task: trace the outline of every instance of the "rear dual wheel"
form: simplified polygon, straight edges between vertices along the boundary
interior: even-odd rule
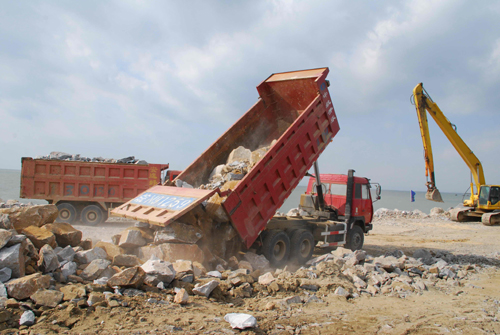
[[[290,261],[295,263],[302,264],[306,263],[311,257],[313,253],[315,245],[314,238],[311,232],[306,229],[298,229],[291,232],[291,239],[285,231],[279,230],[272,230],[266,233],[263,241],[262,252],[264,255],[274,267],[281,267]]]
[[[291,236],[291,250],[290,257],[291,261],[300,264],[305,264],[312,256],[314,249],[315,245],[314,238],[312,234],[309,230],[303,229],[298,229],[293,232]]]
[[[57,222],[64,222],[69,224],[73,224],[76,220],[77,216],[77,211],[74,205],[70,203],[58,203],[57,208],[59,213],[58,215]]]
[[[88,205],[82,210],[81,215],[81,220],[84,224],[92,226],[94,226],[103,222],[106,221],[107,217],[107,213],[104,213],[100,206],[94,205]]]

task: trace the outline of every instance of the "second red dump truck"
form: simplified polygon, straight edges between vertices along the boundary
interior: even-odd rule
[[[313,165],[340,129],[328,89],[329,84],[327,80],[328,68],[272,74],[256,88],[261,98],[230,128],[177,177],[178,185],[185,185],[189,187],[155,186],[123,205],[113,210],[112,214],[162,226],[166,226],[200,205],[204,208],[206,201],[217,193],[223,199],[220,204],[228,221],[237,232],[245,248],[255,247],[267,257],[273,265],[279,266],[292,259],[302,262],[310,258],[316,241],[314,233],[320,224],[323,232],[333,230],[338,236],[340,231],[349,237],[349,232],[357,229],[353,222],[341,223],[331,221],[339,218],[338,213],[321,208],[308,220],[271,220],[276,212]],[[263,147],[269,148],[236,185],[223,192],[219,188],[204,189],[216,167],[227,163],[229,154],[241,146],[253,152]],[[361,228],[365,233],[370,226],[365,225]]]
[[[58,221],[72,224],[77,221],[90,225],[94,225],[104,222],[108,217],[108,209],[113,208],[135,197],[149,188],[170,179],[174,179],[180,171],[167,171],[169,164],[146,164],[142,165],[130,164],[88,162],[65,160],[35,159],[23,156],[22,161],[20,198],[42,199],[56,205],[59,211]]]

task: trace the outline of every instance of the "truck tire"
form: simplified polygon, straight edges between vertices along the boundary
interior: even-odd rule
[[[312,234],[309,230],[303,229],[298,229],[293,232],[291,238],[291,246],[290,259],[294,262],[301,264],[305,264],[311,257],[313,253],[315,245],[314,238]]]
[[[266,235],[263,241],[262,252],[267,259],[268,259],[272,266],[279,267],[284,265],[288,262],[290,253],[290,240],[288,236],[284,231],[278,230],[270,230]]]
[[[103,222],[106,220],[103,211],[99,206],[95,205],[88,205],[82,210],[81,215],[81,220],[84,224],[92,226],[94,226]]]
[[[56,220],[58,222],[64,222],[69,224],[73,224],[76,220],[77,214],[76,208],[70,203],[61,203],[57,205],[58,212],[59,212],[58,216]]]
[[[352,250],[353,251],[362,249],[364,241],[364,233],[362,229],[362,228],[357,225],[354,225],[354,227],[348,231],[346,241],[345,247]]]

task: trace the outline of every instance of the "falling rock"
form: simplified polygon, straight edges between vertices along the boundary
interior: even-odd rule
[[[78,263],[83,264],[91,263],[93,261],[97,259],[107,259],[108,255],[106,253],[103,249],[99,247],[95,247],[95,248],[89,250],[79,251],[75,254],[75,258],[74,258]]]
[[[132,267],[141,265],[141,261],[140,260],[137,256],[133,255],[125,254],[119,254],[121,255],[116,255],[113,259],[113,260],[112,264],[119,267],[125,266],[123,267]]]
[[[187,292],[184,288],[181,288],[176,294],[174,298],[174,301],[175,303],[183,305],[188,303],[189,297],[188,293]]]
[[[203,285],[199,286],[195,286],[195,288],[193,288],[193,293],[197,295],[204,296],[208,298],[211,293],[219,284],[220,283],[216,280],[211,280],[211,281]]]
[[[115,256],[119,255],[124,254],[126,253],[124,249],[115,244],[107,242],[100,241],[96,243],[95,247],[101,248],[106,252],[108,260],[113,260]]]
[[[80,275],[82,279],[90,281],[98,278],[101,274],[111,263],[111,262],[105,259],[95,259],[86,267]]]
[[[230,313],[225,315],[224,320],[230,324],[233,329],[241,329],[252,328],[257,326],[257,322],[256,318],[251,315],[242,313]]]
[[[8,209],[4,210],[3,213],[8,215],[9,219],[13,226],[16,231],[20,232],[25,228],[29,226],[35,226],[40,227],[48,223],[54,222],[58,215],[58,211],[56,205],[34,205],[36,206],[22,207],[15,207]]]
[[[253,266],[249,263],[251,262],[245,261],[244,260],[239,262],[237,267],[241,269],[244,268],[242,269],[247,269],[251,272],[253,272]]]
[[[82,232],[74,228],[70,224],[62,222],[55,222],[57,223],[47,224],[42,227],[51,232],[55,235],[57,244],[62,247],[70,246],[75,247],[79,245],[81,241],[82,237]]]
[[[36,304],[40,306],[45,306],[53,308],[57,306],[62,300],[64,295],[62,292],[54,290],[42,290],[44,289],[38,291],[29,297]]]
[[[151,258],[151,256],[155,256],[160,259],[165,261],[174,262],[179,259],[188,259],[192,261],[196,261],[203,264],[204,260],[204,254],[197,244],[193,244],[169,243],[165,243],[157,246],[145,246],[140,248],[139,251],[138,257],[144,262]]]
[[[50,245],[46,244],[40,250],[39,255],[38,266],[44,273],[51,272],[52,272],[59,268],[60,265],[57,254],[54,251]]]
[[[122,234],[120,238],[119,246],[123,248],[128,248],[141,247],[147,244],[146,240],[142,237],[142,236],[141,232],[137,230],[125,230]]]
[[[264,255],[258,255],[252,252],[248,252],[244,254],[243,258],[247,261],[252,265],[253,270],[264,270],[269,268],[270,264],[269,262]]]
[[[18,300],[22,300],[28,298],[40,289],[47,289],[50,284],[50,275],[43,275],[40,273],[36,273],[31,275],[12,280],[5,284],[9,296]]]
[[[202,236],[202,232],[199,228],[176,221],[159,230],[155,233],[154,242],[155,244],[170,243],[186,243],[193,244],[197,242]]]
[[[117,286],[124,287],[137,288],[142,285],[146,275],[145,271],[140,267],[132,267],[134,268],[129,268],[122,271],[112,276],[109,280],[107,284],[109,287],[113,287]]]
[[[21,232],[27,236],[38,250],[46,244],[48,244],[53,248],[57,247],[56,241],[55,237],[53,233],[47,230],[40,228],[37,226],[29,226],[24,228]]]
[[[12,275],[12,271],[11,269],[7,267],[4,267],[0,269],[0,282],[4,283],[11,279]]]
[[[259,276],[258,281],[259,284],[266,286],[270,284],[277,279],[271,274],[273,273],[270,272],[268,272],[263,275]]]
[[[0,249],[7,245],[7,244],[10,240],[14,234],[13,233],[13,232],[8,230],[2,229],[0,229]]]
[[[21,316],[19,323],[20,326],[32,326],[35,322],[35,314],[30,310],[26,310]]]
[[[61,268],[61,272],[64,278],[67,280],[68,277],[75,274],[77,269],[77,264],[74,262],[66,262]]]
[[[7,268],[11,269],[11,273],[12,277],[17,278],[25,276],[25,260],[23,251],[22,244],[18,244],[11,247],[7,247],[0,250],[0,268]]]
[[[230,164],[234,162],[239,162],[248,161],[248,163],[251,159],[252,152],[248,149],[242,146],[239,146],[230,153],[228,158],[227,160],[227,164]]]
[[[348,255],[352,254],[352,251],[349,249],[341,247],[337,247],[334,251],[331,252],[334,256],[339,258],[343,258]]]
[[[252,166],[258,163],[264,156],[268,150],[268,147],[264,147],[256,150],[252,152],[251,153],[250,163]]]
[[[155,277],[158,281],[163,282],[167,284],[171,283],[175,277],[176,273],[172,264],[169,262],[158,259],[150,259],[141,266],[141,267],[147,275]]]

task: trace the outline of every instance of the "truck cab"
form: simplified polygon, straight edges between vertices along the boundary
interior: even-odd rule
[[[371,187],[370,181],[368,178],[353,176],[353,192],[350,217],[350,221],[361,227],[365,233],[372,229],[373,209],[373,202],[370,191]],[[320,178],[324,201],[329,211],[335,212],[338,220],[346,220],[346,214],[348,175],[342,174],[320,174]],[[300,205],[299,208],[308,212],[312,212],[317,210],[318,206],[316,178],[311,176],[305,193],[301,195]],[[376,200],[380,199],[380,186],[376,184]]]

